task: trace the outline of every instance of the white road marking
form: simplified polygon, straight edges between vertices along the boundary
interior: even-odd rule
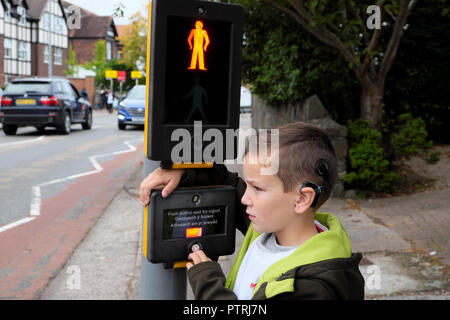
[[[0,227],[0,233],[26,223],[31,221],[35,219],[35,217],[26,217],[22,219],[21,219],[7,225]]]
[[[141,138],[139,139],[130,140],[123,143],[128,147],[128,149],[117,151],[110,153],[95,155],[88,158],[91,162],[95,169],[95,170],[90,171],[77,174],[66,177],[65,178],[57,179],[41,183],[32,187],[32,195],[30,207],[30,217],[26,217],[1,227],[0,228],[0,233],[31,221],[41,214],[41,205],[42,201],[41,194],[41,187],[63,182],[85,176],[98,173],[103,171],[103,167],[98,163],[97,158],[109,156],[113,156],[124,153],[133,152],[138,149],[129,142],[134,141],[141,141],[145,139]]]
[[[44,135],[37,138],[24,140],[12,142],[0,144],[0,147],[15,145],[20,144],[34,142],[42,140],[47,136],[44,136]]]

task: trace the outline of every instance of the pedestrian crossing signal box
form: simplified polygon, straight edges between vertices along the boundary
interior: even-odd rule
[[[144,255],[151,263],[164,263],[168,268],[178,261],[185,261],[194,248],[202,249],[208,257],[212,258],[232,254],[235,249],[235,232],[234,223],[235,201],[235,188],[230,186],[183,188],[176,189],[166,198],[162,198],[160,189],[153,190],[150,196],[150,202],[147,212],[149,216],[144,218],[147,228],[144,228]]]
[[[179,140],[172,141],[172,133],[177,129],[185,129],[190,132],[190,137],[194,137],[194,122],[201,123],[202,132],[212,128],[219,130],[224,138],[226,129],[239,129],[241,73],[241,56],[243,21],[243,8],[238,5],[207,1],[165,0],[152,0],[152,7],[150,53],[148,99],[147,128],[147,158],[157,161],[170,161],[172,148],[178,144]],[[237,146],[233,152],[226,152],[224,143],[223,160],[234,159],[237,153]],[[191,163],[195,162],[192,155]]]

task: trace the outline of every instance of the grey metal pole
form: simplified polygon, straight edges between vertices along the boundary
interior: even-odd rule
[[[48,70],[48,77],[51,78],[52,76],[52,66],[53,62],[52,51],[52,41],[51,28],[52,24],[51,23],[51,19],[50,22],[49,39],[48,37],[49,45],[49,53]]]
[[[165,269],[163,264],[153,264],[146,259],[141,251],[142,264],[141,273],[141,300],[186,300],[186,290],[187,285],[186,278],[186,268],[170,269]],[[152,161],[146,158],[144,159],[144,177],[158,168],[160,165],[160,161]]]

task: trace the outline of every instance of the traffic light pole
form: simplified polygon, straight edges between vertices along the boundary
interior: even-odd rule
[[[154,264],[147,260],[142,251],[141,254],[141,300],[186,300],[186,268],[169,269],[165,269],[163,264]],[[147,48],[148,52],[147,63],[147,73],[146,86],[149,87],[150,42],[152,9],[152,1],[150,1],[148,8],[148,31]],[[150,150],[146,150],[146,155],[144,159],[144,177],[146,177],[160,166],[160,161],[149,160],[147,155]],[[149,127],[146,119],[145,136],[147,140]],[[147,229],[145,225],[147,219],[142,219],[143,223],[143,234]],[[145,210],[149,210],[148,205],[144,210],[143,216],[150,214]],[[146,100],[148,106],[148,94]],[[147,106],[146,112],[149,111]]]
[[[154,264],[148,261],[141,252],[142,257],[141,280],[141,300],[186,300],[186,268],[169,269],[165,269],[163,264]],[[158,168],[160,165],[160,161],[153,161],[146,158],[144,161],[144,177]]]

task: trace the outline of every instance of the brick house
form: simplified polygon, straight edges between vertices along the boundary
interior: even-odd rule
[[[27,13],[29,8],[27,0],[0,0],[0,86],[2,86],[11,79],[20,76],[28,76],[32,75],[31,61],[32,57],[31,53],[32,49],[32,24]]]
[[[28,13],[32,22],[32,76],[49,76],[49,60],[52,60],[52,76],[65,76],[64,71],[68,70],[65,62],[68,58],[68,44],[69,46],[68,35],[69,31],[67,26],[65,12],[61,0],[28,0],[29,4],[29,9]],[[50,47],[52,52],[50,57]]]
[[[95,44],[100,40],[105,40],[106,58],[108,60],[119,58],[119,42],[117,39],[118,33],[112,16],[99,16],[87,10],[80,8],[81,17],[80,24],[81,28],[70,30],[69,35],[69,42],[72,46],[78,60],[80,64],[83,64],[94,59],[94,52]],[[67,8],[72,5],[70,2],[62,1],[64,6]]]
[[[119,58],[119,42],[116,38],[117,30],[112,16],[100,16],[81,8],[81,28],[69,30],[66,11],[73,4],[60,0],[0,0],[0,86],[4,86],[10,81],[17,77],[36,76],[45,77],[49,75],[49,62],[51,61],[52,76],[64,76],[67,69],[66,61],[69,54],[69,44],[72,44],[80,63],[84,63],[93,59],[95,43],[99,40],[105,40],[107,59]]]
[[[68,56],[68,31],[63,7],[60,0],[0,0],[0,86],[3,86],[16,77],[31,76],[48,76],[48,68],[50,49],[49,44],[51,39],[52,47],[52,74],[56,76],[63,76],[66,69],[65,61]]]

